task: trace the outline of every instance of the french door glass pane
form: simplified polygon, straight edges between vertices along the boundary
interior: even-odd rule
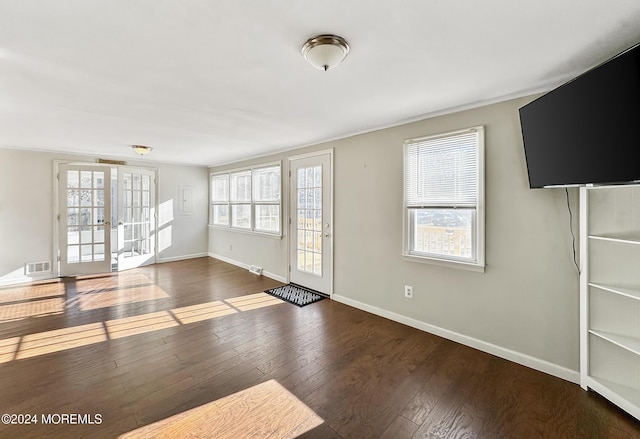
[[[94,174],[94,182],[93,187],[96,188],[100,189],[104,188],[104,176],[102,173],[96,172]]]
[[[78,189],[68,189],[67,192],[67,206],[71,207],[72,206],[79,206],[79,202],[80,198],[79,197],[79,193]]]
[[[80,240],[79,228],[76,226],[70,226],[69,228],[68,226],[67,238],[67,242],[70,246],[71,245],[79,244]]]
[[[92,171],[81,171],[80,174],[80,187],[83,188],[91,188],[92,186]]]
[[[67,263],[77,263],[80,261],[79,254],[79,246],[77,245],[69,245],[67,249]]]
[[[105,256],[104,251],[105,253],[105,248],[104,244],[98,244],[94,245],[94,261],[103,261],[105,260]]]
[[[297,224],[298,228],[297,243],[297,265],[298,270],[322,276],[322,166],[312,166],[298,169],[297,174]]]

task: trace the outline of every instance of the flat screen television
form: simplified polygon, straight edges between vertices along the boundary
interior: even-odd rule
[[[520,108],[519,112],[530,187],[534,188],[596,184],[615,184],[640,180],[640,43],[630,49]]]

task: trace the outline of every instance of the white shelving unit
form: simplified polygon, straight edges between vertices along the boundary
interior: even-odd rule
[[[581,387],[597,392],[640,420],[640,185],[612,186],[584,187],[580,189],[580,231],[581,241],[580,317]]]

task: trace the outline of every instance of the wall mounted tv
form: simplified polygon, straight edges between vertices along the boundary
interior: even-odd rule
[[[640,180],[640,43],[630,49],[522,107],[519,111],[530,187],[534,188],[594,184],[615,184]]]

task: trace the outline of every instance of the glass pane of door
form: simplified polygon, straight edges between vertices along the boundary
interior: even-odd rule
[[[297,170],[297,214],[298,222],[297,245],[297,260],[296,265],[298,270],[322,276],[322,171],[322,167],[318,165],[302,167]]]

